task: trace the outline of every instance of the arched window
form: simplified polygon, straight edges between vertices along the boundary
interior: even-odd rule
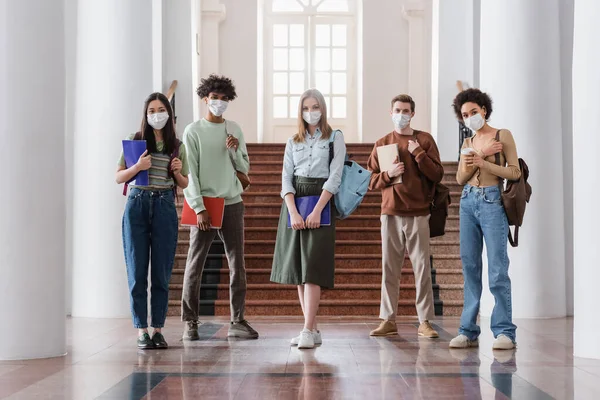
[[[357,24],[357,0],[264,0],[264,81],[265,85],[264,102],[265,141],[281,142],[294,133],[298,114],[298,101],[303,91],[309,88],[316,88],[322,92],[326,99],[331,127],[342,129],[351,139],[357,140],[357,63],[357,51],[358,47],[356,30]]]

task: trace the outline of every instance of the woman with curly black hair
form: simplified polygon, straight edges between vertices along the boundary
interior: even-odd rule
[[[196,94],[209,106],[205,118],[190,124],[185,128],[183,140],[187,147],[190,167],[190,184],[184,192],[187,202],[197,215],[197,226],[191,228],[188,256],[184,278],[182,301],[182,320],[186,322],[182,339],[189,340],[199,340],[198,326],[200,290],[200,286],[204,264],[214,238],[218,234],[224,245],[230,271],[230,293],[231,321],[228,333],[229,337],[252,339],[258,338],[258,334],[244,318],[246,287],[246,275],[244,259],[244,207],[241,195],[244,189],[237,173],[247,174],[249,170],[249,158],[242,130],[237,123],[222,118],[230,102],[237,97],[233,82],[226,76],[211,75],[202,80]],[[211,229],[211,222],[203,200],[203,196],[221,198],[225,199],[225,208],[221,230]]]
[[[477,89],[468,89],[458,94],[454,100],[453,107],[457,118],[463,120],[465,125],[474,132],[474,136],[465,140],[462,147],[459,166],[456,178],[459,184],[464,185],[460,202],[460,249],[464,281],[464,302],[459,331],[459,335],[450,342],[450,348],[477,347],[480,328],[477,324],[482,288],[482,259],[483,243],[485,239],[488,261],[490,291],[496,300],[491,319],[491,328],[495,338],[493,350],[514,349],[516,341],[516,326],[512,323],[511,282],[508,274],[509,260],[507,252],[508,222],[501,198],[501,191],[504,179],[517,180],[521,176],[515,142],[510,130],[493,128],[488,123],[492,110],[492,100],[488,95]]]
[[[122,226],[123,243],[130,294],[131,309],[134,325],[139,331],[138,348],[143,349],[168,348],[167,342],[161,332],[167,316],[169,284],[175,257],[178,235],[178,217],[175,204],[174,190],[178,186],[184,188],[188,185],[188,168],[185,147],[176,136],[172,109],[167,97],[160,93],[153,93],[145,101],[140,131],[129,136],[128,140],[146,140],[146,152],[141,156],[136,164],[127,168],[123,154],[119,161],[116,176],[117,183],[129,182],[141,171],[148,170],[149,186],[132,185],[130,190],[123,217]],[[147,309],[148,265],[151,264],[151,326],[155,329],[151,338],[148,332]]]

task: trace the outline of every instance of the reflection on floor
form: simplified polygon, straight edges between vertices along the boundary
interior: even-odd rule
[[[289,346],[289,339],[298,334],[302,324],[299,318],[263,318],[250,319],[261,335],[258,341],[236,341],[226,339],[227,322],[224,318],[207,321],[201,326],[202,340],[192,343],[180,341],[182,325],[176,318],[168,320],[165,335],[171,346],[170,350],[138,351],[135,347],[136,334],[128,320],[70,319],[68,323],[69,355],[62,358],[27,361],[0,361],[0,398],[19,399],[278,399],[527,399],[600,399],[600,361],[574,358],[572,354],[572,319],[536,320],[517,320],[518,350],[499,352],[491,350],[492,337],[487,318],[481,321],[484,328],[479,349],[449,350],[448,343],[458,328],[457,318],[444,318],[434,323],[441,336],[438,340],[419,338],[416,333],[417,320],[406,318],[398,321],[399,337],[370,339],[368,332],[378,325],[377,319],[330,318],[320,321],[324,345],[312,350],[300,350]]]

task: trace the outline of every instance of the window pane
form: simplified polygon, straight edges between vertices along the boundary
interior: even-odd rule
[[[304,25],[298,24],[293,24],[291,25],[290,26],[290,45],[293,46],[304,46]]]
[[[273,100],[273,117],[276,118],[287,118],[288,116],[288,98],[286,97],[274,97]]]
[[[347,89],[346,74],[347,73],[333,73],[333,77],[332,82],[333,83],[332,88],[333,94],[346,94]]]
[[[293,118],[298,115],[298,109],[300,98],[300,96],[293,96],[288,100],[290,101],[289,118]]]
[[[277,48],[273,50],[273,69],[276,70],[287,70],[288,68],[288,49]]]
[[[272,7],[272,12],[299,12],[303,11],[302,5],[294,0],[273,0]]]
[[[346,49],[333,49],[332,52],[332,69],[335,70],[346,70],[347,66],[347,61],[346,57],[347,57]]]
[[[327,117],[330,118],[331,116],[331,98],[329,97],[325,97],[326,106],[327,110]]]
[[[346,46],[347,44],[347,26],[345,25],[333,25],[332,28],[332,45],[335,46]]]
[[[330,58],[331,54],[330,49],[324,48],[326,49],[320,48],[322,49],[316,49],[316,53],[315,68],[318,71],[326,71],[330,70],[331,65]]]
[[[344,97],[334,97],[333,100],[333,107],[332,114],[333,118],[346,118],[347,114],[346,105],[346,98]]]
[[[318,24],[320,25],[316,25],[316,46],[330,46],[330,25],[324,25]]]
[[[305,90],[305,86],[304,73],[300,72],[293,72],[295,73],[290,73],[290,89],[289,93],[296,94],[302,94]]]
[[[286,73],[274,73],[273,76],[273,93],[276,94],[287,94],[288,92],[288,74]]]
[[[348,0],[325,0],[318,6],[317,11],[320,12],[348,12],[349,9],[348,4]]]
[[[304,49],[303,48],[297,49],[299,48],[293,48],[295,49],[290,49],[290,70],[299,71],[304,71],[305,69]]]
[[[330,73],[326,72],[318,72],[320,73],[316,73],[316,88],[323,94],[330,94],[331,92],[330,88],[331,82],[331,77]]]
[[[276,24],[274,25],[273,26],[273,45],[277,47],[283,46],[287,46],[288,44],[288,26],[284,24]]]

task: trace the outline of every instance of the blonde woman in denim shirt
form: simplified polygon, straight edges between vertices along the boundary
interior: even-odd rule
[[[322,288],[334,288],[335,225],[335,209],[332,198],[339,191],[346,152],[346,147],[342,133],[338,131],[334,132],[327,122],[327,110],[323,95],[317,89],[310,89],[303,94],[299,102],[297,133],[287,141],[282,176],[282,190],[281,195],[284,200],[279,220],[271,280],[277,283],[297,285],[300,304],[305,318],[304,328],[298,336],[292,339],[291,344],[303,348],[312,348],[322,342],[320,333],[317,329],[316,316],[319,305]],[[295,197],[320,196],[314,211],[304,220],[298,212],[295,203]],[[331,203],[331,226],[320,226],[321,214],[327,203]],[[329,140],[334,134],[334,154],[330,163]],[[287,227],[289,213],[292,229]]]
[[[482,289],[482,254],[484,240],[488,258],[489,288],[496,301],[491,316],[491,328],[495,338],[493,350],[507,350],[515,348],[516,338],[516,327],[512,321],[511,281],[508,273],[509,261],[507,250],[508,222],[501,198],[501,191],[503,179],[518,180],[521,174],[515,142],[510,130],[492,128],[487,122],[492,112],[492,102],[489,96],[477,89],[468,89],[458,94],[453,103],[455,114],[476,134],[464,141],[457,176],[457,182],[464,186],[460,202],[460,249],[464,281],[464,302],[458,335],[449,344],[451,348],[477,347],[480,328],[477,323]]]

